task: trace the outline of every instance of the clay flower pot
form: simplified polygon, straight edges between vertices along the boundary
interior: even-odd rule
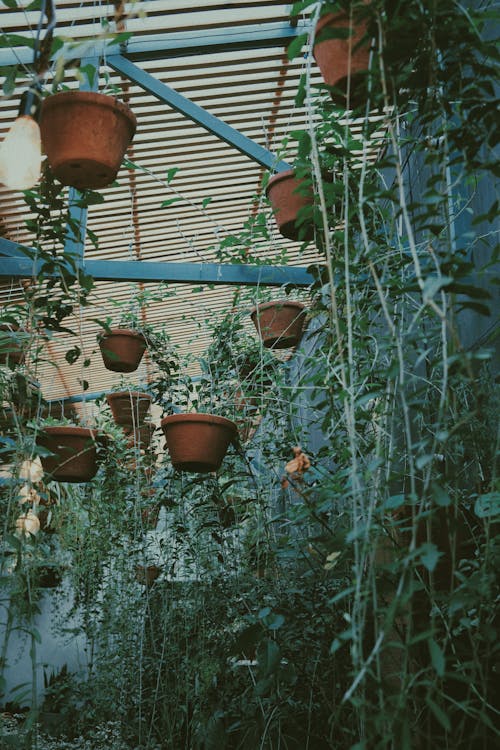
[[[129,438],[127,442],[128,446],[137,448],[141,450],[145,450],[150,446],[153,435],[156,429],[156,424],[149,422],[144,422],[143,424],[135,428],[124,427]]]
[[[206,473],[218,471],[230,443],[237,437],[237,427],[235,423],[225,418],[205,413],[193,413],[189,414],[176,414],[162,418],[161,425],[174,469],[197,473]]]
[[[65,426],[47,426],[37,437],[37,444],[53,453],[54,455],[40,457],[45,473],[50,474],[53,480],[75,483],[80,482],[86,482],[92,479],[97,472],[97,464],[96,445],[97,433],[92,429],[80,427],[63,425]]]
[[[314,196],[310,187],[303,186],[304,180],[296,178],[294,170],[287,170],[273,175],[269,180],[266,190],[266,195],[271,203],[276,222],[280,233],[286,238],[297,241],[308,241],[313,239],[314,231],[312,217],[307,217],[303,222],[298,214],[300,210],[313,205],[314,201]]]
[[[116,372],[130,373],[136,370],[140,363],[146,347],[146,341],[142,333],[131,329],[119,328],[113,328],[109,333],[105,333],[100,336],[98,340],[104,364],[108,370]]]
[[[160,575],[162,571],[160,567],[153,565],[146,566],[140,565],[136,565],[136,571],[135,576],[137,581],[142,584],[147,586],[151,586]]]
[[[352,25],[348,15],[343,13],[331,13],[324,16],[318,21],[315,31],[316,39],[313,50],[314,56],[326,84],[339,90],[343,103],[347,94],[350,77],[350,95],[349,106],[355,106],[361,104],[366,94],[366,72],[369,66],[370,44],[368,40],[359,46],[360,41],[366,33],[367,26],[365,21],[361,21]],[[347,39],[335,38],[328,38],[328,30],[341,29],[351,29],[352,33]],[[337,101],[337,97],[332,91],[332,98]]]
[[[124,155],[134,135],[136,128],[136,117],[128,106],[113,97],[93,92],[67,91],[56,94],[44,99],[41,110],[40,127],[43,146],[53,173],[64,185],[70,185],[79,189],[100,189],[113,182],[120,167]]]
[[[251,312],[251,317],[265,347],[269,348],[282,349],[296,346],[301,339],[306,315],[306,311],[303,304],[295,301],[279,300],[258,305]]]
[[[126,427],[135,428],[142,425],[147,414],[152,400],[151,396],[142,392],[134,391],[125,391],[121,392],[111,393],[105,397],[111,409],[116,424]]]

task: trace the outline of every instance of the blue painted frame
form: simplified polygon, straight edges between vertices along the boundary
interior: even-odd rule
[[[298,287],[309,287],[314,281],[314,277],[306,267],[238,264],[198,263],[184,263],[143,261],[86,260],[80,255],[79,267],[98,281],[138,282],[147,283],[161,282],[216,285],[281,286],[288,284]],[[0,237],[0,278],[26,278],[36,275],[41,271],[42,263],[23,254],[20,250],[22,246]],[[26,252],[36,258],[36,250],[29,248],[23,248]]]
[[[146,72],[122,55],[112,55],[107,57],[106,61],[109,66],[129,79],[170,107],[191,120],[267,169],[278,172],[291,169],[291,165],[278,159],[269,151],[190,100]]]

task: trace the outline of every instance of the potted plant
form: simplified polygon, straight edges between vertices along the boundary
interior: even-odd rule
[[[41,427],[36,437],[37,445],[41,448],[40,457],[44,471],[54,480],[73,483],[90,481],[95,475],[98,469],[97,450],[98,433],[95,429],[69,424],[54,423],[48,419]]]
[[[135,133],[137,121],[135,116],[128,106],[114,97],[96,92],[74,91],[62,91],[44,99],[41,108],[40,126],[42,140],[49,164],[56,178],[65,185],[70,185],[80,190],[102,188],[113,182],[120,167],[124,155]]]
[[[189,472],[204,473],[215,472],[219,469],[230,443],[237,439],[238,433],[236,424],[227,418],[207,413],[170,414],[162,419],[161,424],[172,463],[175,469]]]
[[[128,328],[120,328],[111,328],[106,332],[99,335],[98,341],[105,367],[111,371],[123,373],[129,373],[135,371],[138,367],[142,359],[146,346],[146,341],[142,333],[139,331]]]
[[[177,351],[170,345],[166,351],[164,346],[159,354],[153,347],[151,354],[154,361],[161,365],[165,361],[165,366],[161,368],[161,376],[150,386],[165,415],[161,421],[161,426],[172,463],[176,470],[200,473],[210,473],[218,470],[230,443],[237,439],[237,428],[234,422],[219,414],[228,410],[227,394],[223,394],[223,387],[220,379],[214,388],[215,379],[207,369],[207,360],[201,357],[197,363],[202,369],[202,376],[195,384],[189,372],[194,363],[193,357],[188,354],[181,360]]]
[[[312,218],[312,208],[314,204],[314,196],[309,178],[298,176],[295,170],[291,169],[276,173],[269,179],[266,190],[266,194],[271,204],[276,222],[280,233],[285,237],[292,240],[305,242],[314,239],[314,226]]]
[[[306,308],[301,302],[285,299],[281,299],[259,304],[253,308],[250,314],[253,322],[262,340],[264,346],[268,348],[281,349],[297,346],[302,336],[306,315]]]
[[[136,426],[124,426],[124,430],[128,438],[127,443],[128,447],[135,447],[141,450],[146,450],[150,447],[153,436],[156,429],[156,425],[153,422],[145,421],[141,424]]]
[[[366,84],[370,55],[370,42],[367,36],[367,24],[365,18],[359,18],[346,10],[336,13],[327,13],[320,18],[315,29],[315,39],[313,49],[313,55],[334,101],[340,100],[342,104],[351,108],[362,102],[366,95]]]
[[[137,581],[142,584],[148,587],[152,585],[162,573],[162,568],[158,566],[153,564],[149,565],[145,565],[137,564],[135,571],[135,576]]]
[[[152,400],[152,396],[145,392],[133,390],[122,390],[107,394],[106,399],[111,409],[115,423],[130,430],[136,429],[143,424],[150,407]]]

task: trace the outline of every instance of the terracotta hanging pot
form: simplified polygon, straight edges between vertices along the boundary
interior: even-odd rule
[[[110,184],[115,178],[127,149],[134,135],[136,128],[136,117],[127,105],[110,96],[93,92],[67,91],[56,94],[44,99],[41,110],[40,127],[43,146],[53,173],[60,182],[78,189],[98,189]]]
[[[124,427],[135,428],[142,425],[149,410],[152,399],[151,395],[136,391],[124,391],[107,394],[106,398],[112,412],[115,423]]]
[[[230,442],[236,439],[238,434],[236,424],[230,420],[222,417],[204,413],[193,413],[189,414],[176,414],[163,418],[161,424],[172,463],[175,469],[196,473],[205,473],[214,472],[218,470],[227,451]]]
[[[98,340],[104,364],[108,370],[116,372],[129,373],[135,371],[141,362],[146,346],[146,341],[142,333],[135,330],[122,328],[115,328],[99,336]]]
[[[287,170],[273,175],[269,180],[266,190],[266,194],[271,204],[279,232],[286,238],[297,241],[311,241],[314,237],[314,230],[312,216],[308,216],[303,221],[298,212],[314,204],[314,196],[310,186],[306,186],[304,178],[298,179],[295,175],[294,170]]]
[[[135,576],[137,581],[142,584],[147,586],[151,586],[156,580],[160,575],[162,571],[160,567],[153,565],[146,566],[140,565],[136,565],[136,571]]]
[[[45,472],[54,480],[74,483],[79,482],[86,482],[92,479],[98,471],[96,445],[97,433],[92,429],[80,427],[63,425],[65,426],[47,426],[37,437],[37,444],[55,454],[50,456],[42,456],[41,461]]]
[[[306,315],[305,306],[300,302],[285,300],[278,300],[258,305],[251,312],[251,317],[265,347],[278,349],[291,348],[298,344],[302,336]]]
[[[135,447],[141,450],[146,450],[150,446],[153,435],[156,429],[156,425],[151,422],[144,422],[143,424],[135,428],[125,427],[125,432],[129,437],[127,443],[128,447]]]
[[[316,26],[313,54],[326,84],[339,90],[343,103],[347,103],[352,107],[361,103],[366,95],[366,78],[369,65],[370,45],[368,40],[359,46],[361,39],[365,36],[367,29],[366,21],[362,21],[352,24],[348,14],[342,13],[331,13],[321,17]],[[347,39],[335,38],[328,38],[328,31],[339,29],[352,29],[352,33]],[[338,98],[335,92],[331,92],[335,102]],[[349,87],[349,102],[345,101]]]

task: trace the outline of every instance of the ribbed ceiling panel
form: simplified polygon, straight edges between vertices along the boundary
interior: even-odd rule
[[[270,210],[260,191],[265,169],[111,70],[104,59],[100,72],[101,90],[110,91],[117,86],[137,116],[138,129],[127,157],[138,167],[134,170],[121,167],[116,186],[103,189],[104,203],[89,208],[88,226],[98,237],[98,249],[87,239],[85,253],[91,259],[133,259],[180,262],[215,261],[220,239],[241,231],[246,221],[260,207],[265,207],[272,239],[270,243],[256,242],[250,252],[264,259],[276,257],[286,249],[290,265],[305,265],[321,259],[312,244],[302,255],[298,244],[283,239],[277,232]],[[232,50],[174,55],[170,49],[163,59],[142,59],[138,66],[274,153],[279,150],[282,137],[306,124],[305,111],[295,106],[295,95],[307,60],[299,58],[289,63],[282,45]],[[186,33],[195,41],[208,33],[247,33],[249,25],[265,29],[274,24],[289,24],[290,4],[259,0],[220,2],[204,0],[201,10],[190,2],[157,0],[126,4],[131,50],[137,49],[139,41]],[[121,378],[103,368],[96,342],[98,328],[91,318],[118,320],[119,313],[112,301],[128,304],[138,285],[98,282],[92,294],[92,306],[81,310],[69,324],[78,334],[76,338],[56,334],[47,347],[47,358],[56,364],[41,364],[37,374],[47,399],[82,393],[81,380],[87,380],[91,392],[111,389]],[[199,291],[188,285],[170,285],[163,301],[148,303],[144,311],[146,321],[156,327],[166,326],[174,344],[200,354],[210,342],[204,320],[214,321],[234,304],[235,288],[217,286]],[[113,30],[113,3],[57,1],[58,35],[80,40],[107,32]],[[0,185],[0,213],[3,233],[14,241],[29,245],[34,241],[24,226],[28,216],[21,193],[12,193]],[[1,11],[0,32],[29,36],[35,34],[38,12]],[[22,81],[11,97],[0,100],[0,138],[5,134],[16,115],[19,98],[28,81]],[[69,366],[63,353],[77,342],[92,365],[84,369],[79,362]],[[15,299],[21,284],[14,282],[0,287],[0,302]],[[140,383],[153,375],[148,359],[129,380]],[[74,70],[68,69],[64,83],[71,87],[79,86]],[[279,157],[293,162],[292,147]],[[313,63],[313,83],[320,83],[320,76]],[[168,185],[168,170],[179,169]],[[174,198],[179,200],[162,209],[162,202]],[[109,47],[109,55],[118,52],[116,45]]]

